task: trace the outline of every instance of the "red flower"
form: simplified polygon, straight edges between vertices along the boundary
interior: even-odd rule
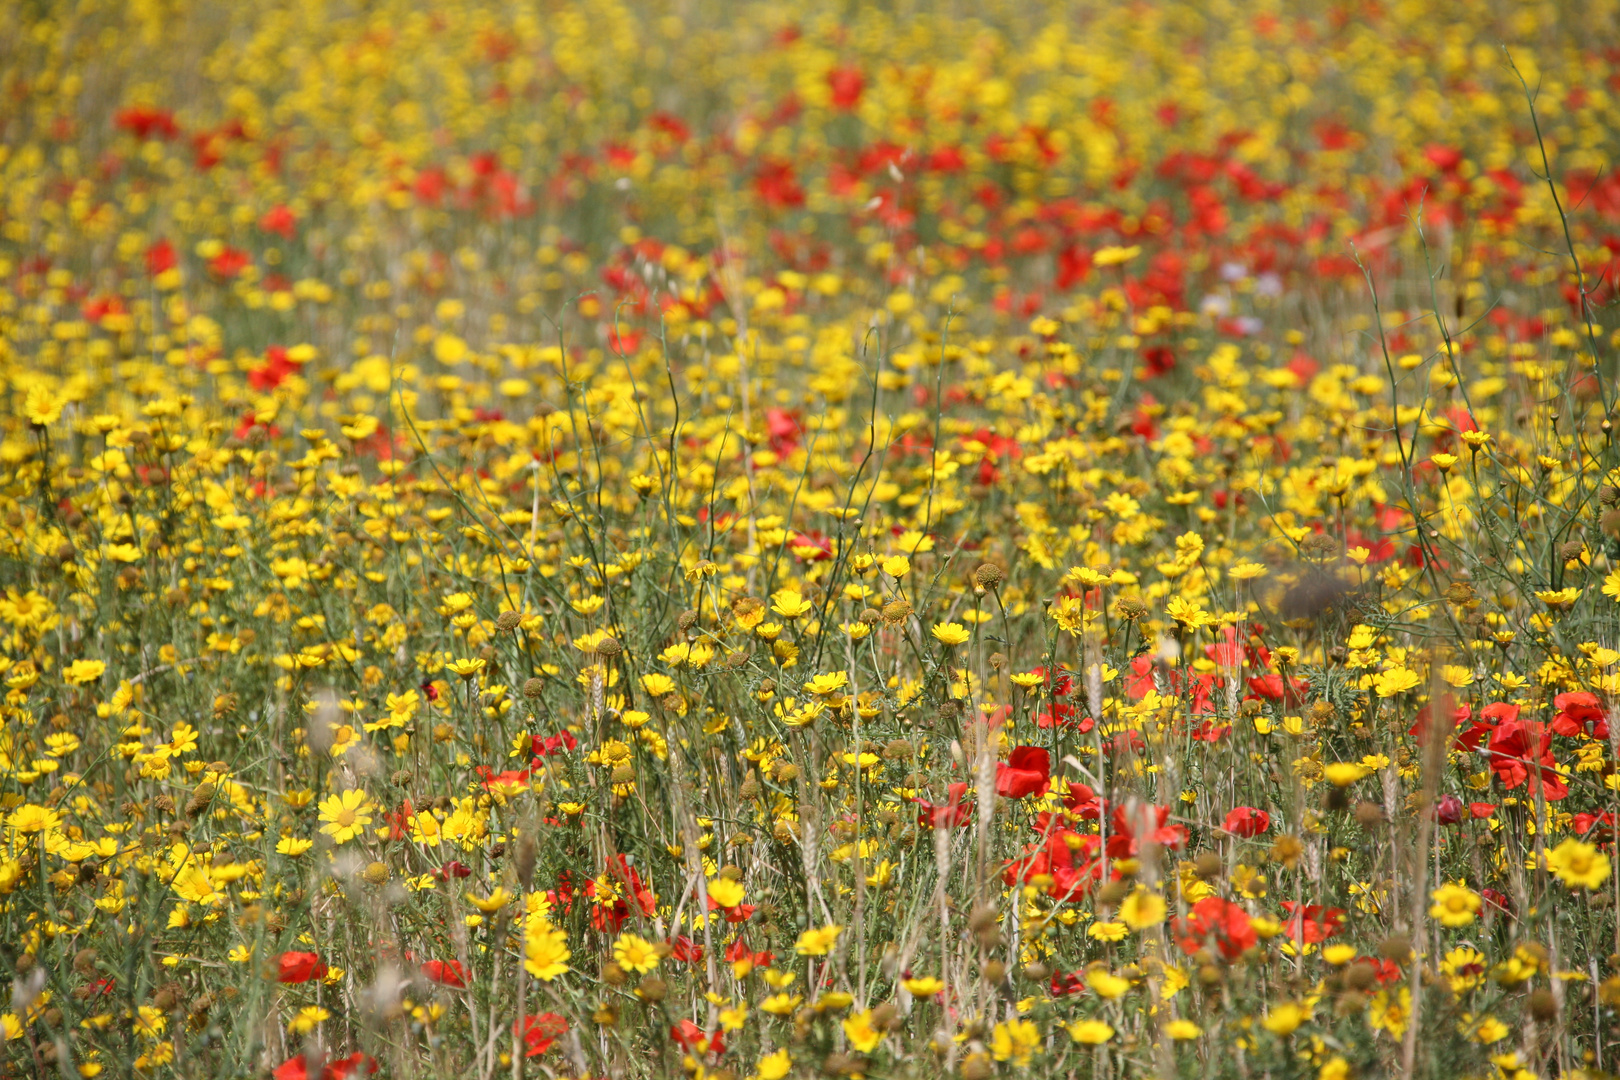
[[[1140,840],[1145,839],[1158,846],[1178,849],[1186,843],[1189,835],[1184,825],[1167,825],[1170,812],[1169,807],[1141,805],[1134,814],[1128,814],[1125,806],[1115,806],[1111,832],[1106,847],[1108,856],[1115,859],[1133,857],[1138,854]]]
[[[1552,729],[1557,735],[1570,736],[1586,733],[1597,739],[1608,739],[1609,728],[1605,711],[1596,695],[1589,692],[1568,692],[1556,695],[1554,704],[1558,711],[1551,724]]]
[[[280,234],[285,240],[290,241],[294,239],[296,227],[296,219],[291,210],[283,204],[279,204],[261,216],[258,225],[261,231]]]
[[[1008,762],[997,764],[996,793],[1007,798],[1020,799],[1030,795],[1044,795],[1050,787],[1050,759],[1047,749],[1034,746],[1018,746],[1011,751]]]
[[[1052,997],[1061,997],[1083,992],[1085,988],[1083,973],[1078,971],[1064,974],[1054,970],[1050,980],[1050,991]]]
[[[209,261],[208,266],[211,273],[220,278],[234,278],[249,265],[251,260],[245,252],[232,248],[227,247]]]
[[[1268,812],[1247,806],[1239,806],[1230,811],[1226,816],[1223,826],[1224,830],[1236,836],[1250,838],[1265,832],[1270,827],[1270,816]]]
[[[358,1051],[345,1058],[328,1063],[316,1073],[310,1073],[310,1060],[301,1054],[287,1060],[272,1071],[273,1080],[311,1080],[314,1076],[322,1080],[347,1080],[354,1075],[375,1073],[379,1067],[376,1060]]]
[[[960,782],[948,785],[949,802],[940,806],[918,797],[913,800],[920,808],[918,820],[920,826],[932,828],[946,826],[958,827],[967,825],[971,818],[973,807],[972,803],[962,801],[968,789],[968,784]]]
[[[1088,785],[1070,781],[1067,793],[1064,797],[1064,806],[1072,814],[1078,817],[1093,820],[1099,819],[1107,808],[1106,800],[1101,800]]]
[[[1434,813],[1437,822],[1444,825],[1457,825],[1463,820],[1464,805],[1460,799],[1453,795],[1448,794],[1440,799],[1436,805]]]
[[[1552,735],[1540,722],[1515,720],[1500,724],[1491,732],[1488,744],[1490,767],[1505,788],[1512,789],[1524,784],[1532,777],[1531,765],[1539,765],[1533,774],[1546,799],[1553,801],[1564,799],[1568,792],[1567,784],[1555,768],[1556,762],[1550,750]],[[1536,785],[1531,786],[1533,794]]]
[[[320,959],[317,953],[308,952],[286,951],[279,956],[277,981],[284,984],[298,984],[324,977],[329,969]]]
[[[171,112],[148,106],[135,106],[121,110],[115,114],[114,122],[118,128],[131,132],[137,139],[144,140],[155,137],[167,140],[178,137],[180,130]]]
[[[155,276],[176,267],[178,263],[178,257],[171,243],[166,239],[161,239],[149,246],[145,254],[145,264],[148,273]]]
[[[640,914],[652,915],[656,904],[654,894],[645,887],[635,869],[631,867],[622,854],[609,859],[604,874],[619,883],[621,895],[608,904],[598,901],[592,904],[591,918],[595,929],[617,931],[630,916],[632,900]],[[584,893],[595,901],[597,892],[595,879],[586,884]]]
[[[684,1020],[670,1028],[670,1037],[684,1048],[701,1052],[711,1052],[717,1055],[724,1054],[725,1048],[722,1035],[718,1030],[705,1037],[703,1030],[690,1020]]]
[[[1344,909],[1311,905],[1302,905],[1294,901],[1284,901],[1281,906],[1292,915],[1285,924],[1284,933],[1294,941],[1315,944],[1334,936],[1342,931],[1346,913]]]
[[[828,73],[827,80],[832,93],[832,103],[835,109],[846,111],[852,110],[858,102],[864,90],[864,79],[859,69],[851,67],[838,67]]]
[[[558,733],[546,736],[542,740],[541,736],[531,736],[531,750],[536,756],[543,757],[574,750],[578,744],[577,738],[567,728]]]
[[[768,951],[754,952],[747,945],[740,935],[725,951],[723,955],[728,962],[733,963],[746,960],[756,967],[768,967],[774,962],[774,954]]]
[[[671,949],[670,956],[675,961],[695,964],[702,962],[704,955],[704,948],[688,936],[680,935],[668,940]]]
[[[1211,942],[1227,960],[1234,960],[1258,942],[1258,936],[1242,906],[1217,896],[1212,896],[1196,902],[1187,918],[1177,920],[1175,926],[1178,943],[1185,953],[1190,955]]]
[[[422,964],[420,969],[423,975],[434,983],[454,988],[465,988],[467,984],[466,970],[458,960],[431,960]]]
[[[569,1029],[569,1023],[565,1018],[553,1011],[537,1015],[526,1015],[520,1021],[514,1022],[514,1033],[520,1036],[526,1045],[525,1058],[531,1058],[544,1054],[558,1037]]]

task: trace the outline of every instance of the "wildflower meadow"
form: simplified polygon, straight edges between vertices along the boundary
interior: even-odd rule
[[[0,990],[0,1076],[312,1080],[933,1078],[1590,1080],[1620,1072],[1620,449],[1620,4],[1613,0],[804,0],[13,0],[0,14]]]

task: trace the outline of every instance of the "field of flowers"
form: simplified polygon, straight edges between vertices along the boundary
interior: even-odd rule
[[[1620,1068],[1620,877],[1611,865],[1620,811],[1620,175],[1620,3],[1407,0],[553,1],[536,6],[463,0],[23,0],[0,6],[0,964],[0,1077],[455,1078],[851,1077],[1598,1078]]]

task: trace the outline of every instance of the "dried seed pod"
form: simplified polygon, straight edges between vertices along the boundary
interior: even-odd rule
[[[205,783],[199,786],[188,801],[184,809],[185,816],[190,819],[195,819],[205,812],[213,800],[216,790],[215,784]]]

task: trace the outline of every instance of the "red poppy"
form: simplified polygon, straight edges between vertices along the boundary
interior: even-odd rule
[[[1134,857],[1139,853],[1140,840],[1144,839],[1159,846],[1174,849],[1180,849],[1188,840],[1188,832],[1185,826],[1167,824],[1170,813],[1169,807],[1142,804],[1131,814],[1125,806],[1115,806],[1111,831],[1106,847],[1108,856],[1116,859]]]
[[[557,733],[542,737],[537,735],[531,736],[530,743],[532,753],[537,757],[545,757],[574,750],[578,744],[577,738],[567,728]]]
[[[166,239],[160,239],[147,248],[145,255],[145,264],[148,273],[154,276],[174,268],[178,265],[178,256],[172,244]]]
[[[748,904],[739,904],[727,907],[720,904],[710,895],[707,899],[709,911],[722,911],[727,923],[746,923],[756,910],[756,906]]]
[[[1396,961],[1376,958],[1369,956],[1359,956],[1354,963],[1370,966],[1373,970],[1376,981],[1382,986],[1400,980],[1403,976],[1400,965]]]
[[[1442,825],[1455,825],[1460,823],[1463,819],[1465,807],[1461,799],[1453,795],[1446,795],[1437,802],[1434,810],[1435,820]]]
[[[1294,901],[1284,901],[1281,906],[1292,915],[1284,924],[1284,933],[1293,941],[1314,944],[1335,936],[1342,931],[1346,913],[1344,909],[1316,905],[1302,905]]]
[[[1246,806],[1240,806],[1231,810],[1226,816],[1223,826],[1225,831],[1239,837],[1250,838],[1268,831],[1271,821],[1269,812]]]
[[[544,1054],[554,1041],[569,1029],[569,1022],[562,1016],[552,1011],[537,1015],[526,1015],[519,1021],[514,1022],[514,1033],[521,1037],[526,1047],[524,1054],[525,1058],[532,1058]]]
[[[1050,787],[1050,758],[1047,749],[1035,746],[1018,746],[1011,751],[1008,762],[997,764],[996,793],[1007,798],[1020,799],[1030,795],[1044,795]]]
[[[1596,695],[1589,692],[1568,692],[1556,695],[1554,702],[1555,707],[1558,711],[1551,724],[1553,732],[1563,736],[1573,736],[1584,733],[1598,739],[1606,739],[1610,736],[1606,713]]]
[[[851,67],[838,67],[829,72],[827,78],[834,108],[843,111],[852,110],[858,102],[864,90],[864,78],[859,69]]]
[[[261,216],[258,224],[260,231],[277,233],[288,241],[294,239],[296,227],[296,219],[292,211],[286,205],[278,204]]]
[[[1106,800],[1101,799],[1088,785],[1070,781],[1064,800],[1064,806],[1071,814],[1084,819],[1097,820],[1107,809]]]
[[[465,878],[471,875],[471,868],[457,860],[449,860],[438,868],[430,872],[433,877],[442,882],[455,878]]]
[[[670,1028],[670,1037],[684,1048],[701,1052],[711,1052],[717,1055],[723,1054],[725,1050],[723,1036],[718,1030],[706,1036],[701,1028],[690,1020],[684,1020]]]
[[[1491,732],[1488,744],[1491,769],[1505,788],[1513,789],[1534,778],[1532,793],[1538,785],[1547,800],[1556,801],[1566,797],[1569,789],[1563,777],[1555,768],[1556,762],[1550,750],[1552,735],[1545,725],[1539,722],[1514,720],[1500,724]]]
[[[303,1054],[294,1056],[272,1070],[273,1080],[347,1080],[352,1076],[374,1073],[379,1068],[376,1060],[365,1054],[357,1051],[347,1057],[328,1063],[316,1072],[310,1072],[310,1060]]]
[[[949,802],[938,806],[918,796],[913,801],[920,807],[918,821],[920,826],[932,828],[949,826],[958,827],[967,825],[971,819],[973,807],[971,801],[963,803],[969,785],[965,781],[948,785]]]
[[[1257,943],[1258,937],[1247,914],[1241,906],[1217,896],[1211,896],[1197,902],[1192,908],[1188,917],[1176,920],[1175,928],[1178,943],[1185,953],[1191,955],[1208,944],[1213,944],[1226,959],[1234,960]]]
[[[694,964],[701,963],[705,954],[704,947],[686,935],[679,935],[667,941],[671,949],[670,956],[674,961]]]
[[[235,277],[250,264],[251,260],[247,253],[236,249],[227,247],[207,262],[209,271],[217,277],[229,279]]]
[[[429,960],[421,965],[421,973],[432,982],[454,988],[465,988],[467,984],[467,974],[463,965],[457,960]]]
[[[298,984],[324,977],[328,970],[327,965],[321,961],[317,953],[309,952],[287,951],[279,956],[277,981],[284,984]]]
[[[768,951],[754,952],[747,945],[740,935],[725,951],[723,955],[728,962],[735,963],[746,960],[757,967],[767,967],[774,962],[774,954]]]
[[[1612,843],[1617,835],[1615,814],[1611,811],[1598,814],[1583,812],[1574,814],[1573,823],[1577,834],[1599,842]]]
[[[637,872],[622,854],[609,859],[604,873],[618,884],[617,894],[609,904],[597,899],[597,885],[594,879],[585,885],[584,893],[593,900],[591,915],[593,925],[596,929],[617,931],[630,918],[632,901],[640,915],[652,915],[656,905],[655,896],[643,883]]]
[[[1054,970],[1050,980],[1050,992],[1052,997],[1060,997],[1080,993],[1086,988],[1082,972],[1061,973]]]

